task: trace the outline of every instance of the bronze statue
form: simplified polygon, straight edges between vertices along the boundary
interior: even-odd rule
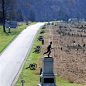
[[[52,48],[51,47],[52,43],[51,41],[47,48],[47,53],[46,51],[43,55],[48,53],[48,58],[51,52],[51,49],[54,49]]]

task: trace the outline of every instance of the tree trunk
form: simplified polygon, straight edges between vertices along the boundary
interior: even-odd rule
[[[3,14],[3,31],[6,32],[5,27],[5,18]]]
[[[3,31],[6,32],[5,27],[5,13],[4,4],[5,6],[4,0],[2,0],[2,4],[3,16]]]

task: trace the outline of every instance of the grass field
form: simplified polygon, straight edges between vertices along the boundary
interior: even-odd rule
[[[41,31],[39,31],[37,36],[35,40],[31,50],[28,56],[23,68],[16,83],[14,86],[22,86],[21,80],[24,80],[25,81],[24,86],[37,86],[39,84],[40,78],[39,71],[38,73],[36,72],[40,70],[39,66],[40,68],[39,61],[40,54],[34,53],[33,54],[34,48],[38,45],[42,46],[41,45],[41,42],[39,41],[37,41],[37,39],[40,35],[39,32]],[[59,86],[86,86],[84,85],[77,84],[73,83],[70,83],[67,81],[57,76],[56,77],[56,85]],[[37,69],[35,70],[31,70],[29,69],[30,68],[26,69],[29,65],[31,63],[36,63],[37,65]]]
[[[10,29],[11,33],[8,33],[8,28],[6,28],[6,33],[3,32],[3,28],[4,27],[0,26],[0,54],[9,44],[21,31],[29,25],[22,25],[24,26],[19,26],[16,28],[12,28]],[[37,22],[29,24],[30,25],[35,24]]]

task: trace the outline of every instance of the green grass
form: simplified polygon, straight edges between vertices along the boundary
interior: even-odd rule
[[[0,26],[0,54],[9,44],[21,31],[29,25],[24,25],[23,26],[19,26],[16,28],[12,28],[10,29],[11,33],[8,33],[8,28],[6,28],[6,33],[3,32],[3,28],[4,27]],[[33,23],[30,24],[30,25],[35,24],[37,23],[35,22]]]
[[[37,65],[37,69],[39,69],[39,58],[40,54],[33,53],[34,49],[36,45],[41,45],[41,42],[39,41],[37,41],[37,39],[40,34],[36,34],[38,35],[37,36],[35,40],[31,50],[28,56],[23,68],[16,83],[15,86],[22,86],[21,80],[25,80],[24,86],[37,86],[39,84],[40,76],[41,75],[35,74],[35,71],[37,70],[31,70],[29,69],[30,68],[26,69],[29,65],[31,63],[36,63]],[[59,86],[86,86],[86,85],[77,84],[73,83],[69,83],[69,82],[57,76],[56,77],[56,85]],[[39,33],[41,31],[37,32]],[[40,30],[41,30],[41,29],[40,28]]]

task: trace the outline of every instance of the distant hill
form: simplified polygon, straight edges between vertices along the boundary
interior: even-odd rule
[[[18,0],[17,2],[19,6],[19,7],[21,10],[23,14],[25,20],[25,18],[28,18],[33,21],[48,21],[55,20],[60,18],[60,19],[62,18],[63,20],[66,16],[66,20],[68,18],[78,18],[78,19],[82,18],[86,18],[86,0]],[[63,15],[63,19],[62,17]]]

